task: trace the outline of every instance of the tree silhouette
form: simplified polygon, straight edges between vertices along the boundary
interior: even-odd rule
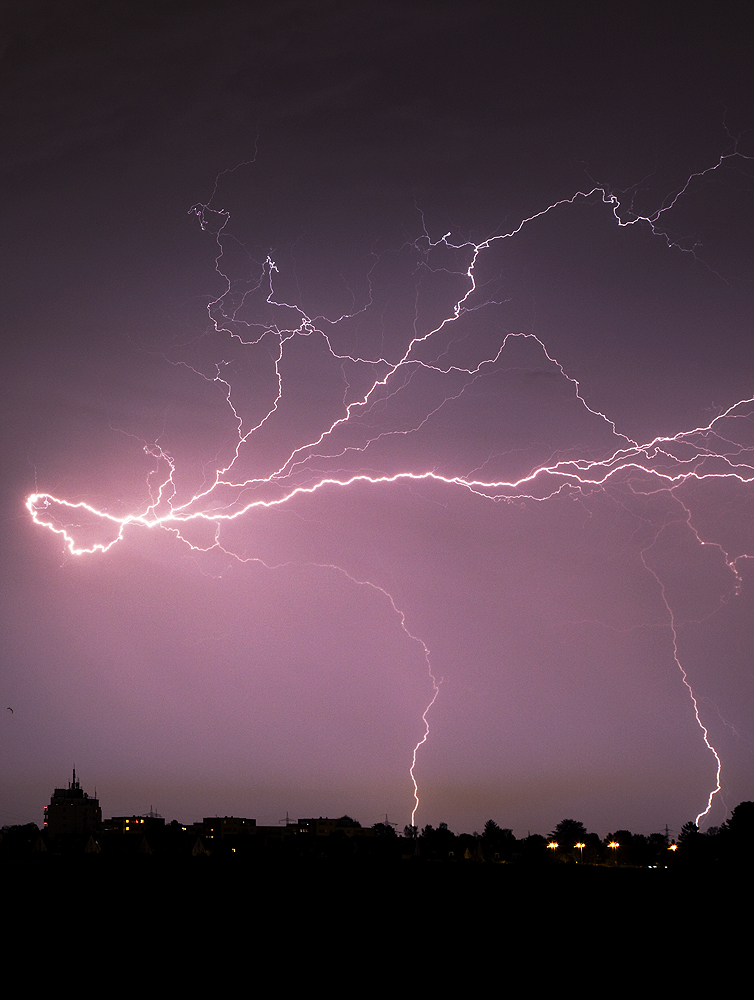
[[[754,840],[754,802],[749,801],[745,801],[736,806],[727,822],[724,824],[733,839],[737,842],[741,842],[745,841],[750,845]]]
[[[515,852],[516,840],[512,830],[500,827],[496,822],[490,819],[486,822],[482,838],[482,845],[485,856],[490,860],[508,860]]]
[[[397,837],[395,829],[388,823],[379,822],[374,824],[372,828],[378,838],[393,838]]]
[[[698,827],[692,820],[684,824],[679,835],[678,840],[679,846],[686,846],[696,838],[699,834]]]
[[[578,843],[584,843],[587,836],[586,829],[582,823],[571,819],[564,819],[558,824],[550,835],[550,842],[558,843],[558,847],[555,851],[558,860],[568,860],[579,861],[581,851],[574,846]]]

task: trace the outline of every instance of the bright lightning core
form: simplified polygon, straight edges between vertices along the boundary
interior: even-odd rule
[[[708,788],[696,820],[701,823],[721,788],[722,763],[684,657],[680,626],[705,620],[740,590],[746,549],[732,545],[703,512],[716,490],[746,490],[754,477],[754,395],[725,406],[700,425],[640,442],[624,432],[606,408],[591,404],[588,386],[574,378],[538,333],[510,326],[510,248],[552,216],[589,211],[614,231],[639,227],[668,252],[689,257],[688,267],[703,267],[692,243],[673,236],[672,215],[690,192],[722,170],[746,170],[750,163],[734,149],[687,180],[652,211],[636,212],[633,192],[623,193],[598,185],[575,193],[479,242],[433,233],[420,215],[418,236],[390,249],[374,248],[357,284],[342,278],[340,296],[346,307],[318,313],[300,287],[294,250],[255,255],[231,229],[231,214],[219,203],[219,193],[191,210],[216,245],[217,294],[207,303],[208,329],[172,350],[164,360],[189,377],[216,412],[212,442],[199,462],[189,458],[167,432],[141,444],[148,466],[142,500],[124,513],[91,502],[39,492],[26,499],[33,521],[59,535],[70,555],[105,553],[138,529],[166,532],[205,560],[208,573],[221,562],[256,563],[271,570],[297,563],[340,575],[387,606],[425,674],[426,698],[406,764],[412,823],[418,818],[420,756],[432,739],[433,712],[446,668],[436,667],[438,652],[422,631],[433,615],[411,609],[421,598],[402,581],[410,577],[415,539],[424,532],[447,531],[448,562],[474,562],[473,552],[456,550],[448,510],[460,510],[502,534],[478,545],[505,545],[501,521],[532,516],[542,506],[552,508],[577,566],[613,517],[629,527],[630,543],[614,541],[613,572],[643,576],[640,606],[610,611],[596,592],[591,612],[575,606],[559,609],[565,628],[588,624],[619,637],[644,628],[666,651],[707,757]],[[269,512],[285,509],[311,520],[311,499],[320,495],[343,513],[342,541],[280,556],[263,538]],[[673,570],[673,550],[716,579],[715,595],[693,603]],[[499,557],[514,566],[527,558],[513,543]],[[461,592],[455,609],[466,606],[473,623],[480,606]],[[394,554],[394,566],[369,556],[382,545]],[[373,524],[363,512],[386,504]],[[557,570],[540,587],[545,596]]]

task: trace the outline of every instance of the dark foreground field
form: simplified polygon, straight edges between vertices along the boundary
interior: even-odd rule
[[[502,948],[511,961],[520,956],[516,949],[538,955],[547,967],[555,954],[587,957],[614,951],[624,958],[636,949],[667,954],[712,943],[733,919],[731,903],[751,896],[752,874],[731,869],[694,871],[569,865],[530,868],[469,862],[449,863],[413,862],[385,865],[310,861],[281,864],[234,863],[234,859],[193,858],[172,860],[138,857],[123,860],[90,856],[81,858],[32,858],[2,865],[3,909],[11,936],[35,937],[42,943],[87,942],[87,948],[136,947],[157,955],[164,946],[186,958],[196,944],[190,960],[204,964],[220,948],[226,960],[253,945],[258,962],[271,961],[267,947],[290,949],[292,968],[303,949],[321,956],[345,949],[378,950],[387,962],[405,949],[414,950],[420,964],[447,961],[468,948],[481,959]]]

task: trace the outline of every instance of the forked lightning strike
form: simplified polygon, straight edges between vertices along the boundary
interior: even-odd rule
[[[280,270],[270,255],[240,292],[223,263],[230,212],[201,203],[191,209],[204,229],[213,233],[218,249],[214,267],[225,283],[225,291],[207,305],[214,333],[236,339],[244,349],[268,343],[274,390],[260,415],[250,422],[235,401],[233,383],[224,361],[209,375],[180,360],[201,378],[219,384],[238,431],[224,462],[197,493],[180,497],[174,458],[157,441],[143,447],[155,464],[148,476],[148,500],[142,510],[120,517],[80,500],[75,502],[43,492],[30,495],[25,503],[33,521],[60,536],[71,556],[105,552],[121,541],[129,527],[169,531],[195,552],[216,549],[243,562],[264,560],[235,553],[222,544],[223,525],[252,516],[257,509],[294,504],[297,497],[327,489],[348,489],[360,483],[373,484],[430,481],[454,490],[465,489],[482,500],[544,503],[566,491],[585,500],[594,491],[616,490],[624,504],[652,495],[664,497],[668,507],[654,541],[671,521],[684,523],[699,545],[716,545],[731,577],[732,594],[742,586],[737,563],[752,556],[743,552],[733,555],[698,534],[682,495],[683,486],[704,480],[754,481],[754,447],[736,428],[754,423],[754,396],[736,402],[703,426],[641,444],[621,433],[609,416],[589,406],[576,379],[569,376],[536,335],[523,332],[505,332],[489,356],[465,365],[451,363],[448,336],[463,319],[500,303],[482,297],[477,279],[478,264],[497,242],[512,239],[534,221],[579,202],[603,203],[619,227],[645,225],[671,249],[695,254],[670,236],[662,222],[693,184],[720,169],[749,161],[735,147],[706,169],[693,174],[651,214],[635,214],[629,194],[598,185],[552,203],[509,230],[478,243],[452,243],[449,233],[434,241],[424,225],[421,237],[401,249],[411,252],[416,273],[442,273],[464,286],[440,320],[422,329],[418,308],[411,335],[391,359],[388,349],[372,356],[335,347],[338,330],[373,306],[371,270],[367,301],[358,309],[335,318],[309,316],[301,305],[278,300],[274,283]],[[434,468],[410,467],[383,472],[362,466],[385,438],[412,435],[498,365],[513,342],[525,340],[541,354],[542,362],[568,383],[575,403],[600,424],[611,443],[600,456],[552,455],[552,460],[508,481],[462,471],[446,476]],[[251,441],[276,415],[286,390],[283,363],[287,347],[300,337],[318,338],[341,371],[344,388],[340,415],[312,431],[270,474],[258,478],[241,471]],[[656,581],[672,642],[672,656],[687,690],[704,743],[715,761],[715,785],[696,824],[707,815],[721,786],[721,760],[700,717],[698,702],[679,656],[675,616],[660,576],[645,559],[651,544],[640,552],[644,568]],[[410,769],[414,793],[412,825],[420,803],[415,772],[418,752],[429,736],[428,714],[440,692],[427,645],[408,630],[405,615],[388,591],[371,581],[357,579],[341,567],[320,565],[344,573],[354,585],[369,586],[388,600],[407,638],[421,647],[433,692],[423,714],[424,732],[414,747]],[[423,371],[447,385],[436,400],[399,425],[380,427],[378,415],[390,410],[392,401],[410,396],[413,378]],[[192,521],[214,525],[213,541],[202,548],[182,533]],[[243,317],[255,295],[287,324]],[[353,399],[346,367],[361,374],[370,373]],[[459,264],[434,266],[432,255],[445,252]],[[468,332],[458,336],[455,345],[469,337]]]

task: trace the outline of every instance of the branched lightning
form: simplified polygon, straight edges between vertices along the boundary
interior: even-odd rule
[[[233,340],[242,351],[257,351],[269,369],[269,396],[251,416],[237,400],[239,388],[228,361],[219,362],[209,371],[186,360],[170,360],[218,387],[236,431],[226,453],[198,490],[183,495],[176,458],[158,441],[141,443],[150,461],[144,505],[121,517],[86,502],[36,491],[25,502],[33,521],[58,535],[71,556],[108,552],[132,528],[169,532],[194,552],[219,551],[242,562],[257,561],[270,570],[279,568],[226,547],[222,529],[230,522],[251,518],[257,510],[294,504],[297,498],[329,489],[348,490],[358,484],[434,483],[469,492],[482,501],[543,503],[565,493],[583,500],[596,491],[612,491],[624,506],[657,495],[667,499],[698,545],[714,545],[730,574],[732,595],[740,591],[739,561],[753,556],[729,553],[718,543],[701,537],[683,500],[683,486],[704,480],[735,480],[746,485],[754,480],[754,444],[747,443],[754,420],[754,395],[734,403],[705,425],[641,443],[620,432],[611,418],[589,405],[581,387],[533,332],[504,332],[492,350],[463,363],[455,358],[464,344],[472,345],[474,316],[501,303],[484,297],[479,264],[495,245],[511,239],[541,218],[581,203],[602,204],[620,228],[642,225],[671,249],[696,256],[696,249],[673,238],[663,221],[693,185],[723,168],[748,161],[735,146],[708,167],[691,175],[650,214],[635,212],[633,191],[615,191],[601,183],[550,204],[506,231],[477,242],[453,242],[450,232],[433,240],[422,218],[422,235],[402,247],[415,276],[417,303],[410,331],[397,349],[383,343],[378,351],[343,347],[350,330],[374,307],[373,278],[383,255],[375,253],[364,303],[335,317],[310,316],[301,304],[288,302],[276,291],[281,268],[269,253],[243,281],[233,278],[223,259],[235,238],[229,234],[230,211],[212,206],[218,182],[208,203],[199,203],[190,210],[216,242],[215,269],[225,289],[206,306],[213,337]],[[435,467],[380,467],[379,447],[389,439],[409,438],[421,432],[439,413],[502,364],[515,343],[527,343],[541,358],[540,364],[566,384],[573,403],[600,428],[606,442],[600,454],[555,451],[547,462],[531,466],[525,474],[502,479],[481,474],[483,469],[440,471]],[[275,422],[288,392],[284,367],[287,353],[305,337],[325,350],[343,385],[338,414],[313,428],[264,474],[254,471],[253,443]],[[345,574],[354,585],[370,587],[388,601],[407,638],[421,649],[432,693],[422,715],[423,733],[414,747],[409,771],[414,793],[411,824],[419,807],[416,756],[430,734],[428,715],[440,691],[426,644],[408,629],[406,615],[386,589],[332,564],[317,566]],[[672,656],[686,690],[705,745],[715,762],[715,785],[696,824],[706,816],[721,785],[721,759],[702,720],[697,699],[679,654],[676,618],[661,577],[646,558],[652,543],[640,551],[644,568],[657,582],[672,642]],[[439,318],[427,323],[418,305],[422,277],[443,278],[459,293],[448,296],[449,306]],[[418,402],[413,383],[431,377],[436,395],[420,409],[407,414],[404,401]],[[191,523],[210,524],[212,541],[203,547],[185,535]]]

